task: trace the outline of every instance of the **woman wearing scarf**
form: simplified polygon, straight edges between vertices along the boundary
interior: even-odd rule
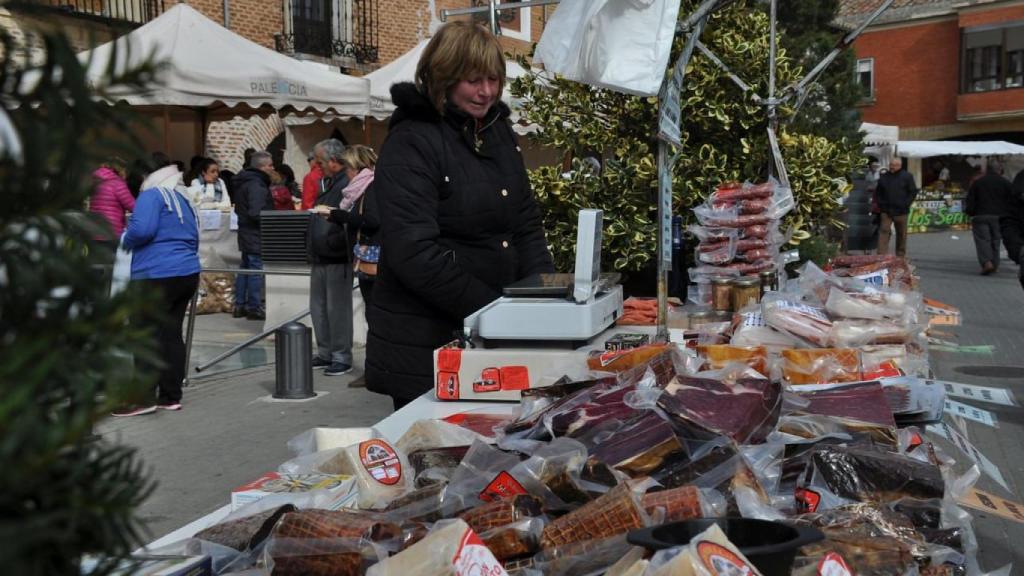
[[[212,207],[223,209],[231,208],[231,199],[224,181],[220,177],[219,166],[217,162],[210,158],[204,158],[197,166],[197,176],[189,187],[189,194],[195,206]]]
[[[132,252],[131,281],[145,284],[156,303],[147,313],[134,320],[152,329],[165,365],[159,375],[156,404],[149,402],[115,411],[114,416],[132,416],[152,413],[159,409],[180,411],[185,370],[185,345],[182,338],[182,325],[187,306],[197,288],[200,269],[198,254],[199,237],[198,218],[183,186],[181,173],[176,166],[170,165],[153,172],[144,182],[133,213],[121,241],[124,249]]]

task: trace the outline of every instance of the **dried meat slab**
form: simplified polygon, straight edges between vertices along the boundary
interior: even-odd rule
[[[316,510],[302,510],[285,514],[274,528],[268,552],[274,563],[272,574],[276,576],[304,575],[309,576],[354,576],[362,573],[361,544],[368,540],[377,541],[398,538],[401,534],[400,526],[384,521],[375,515],[344,511]]]
[[[870,448],[834,446],[816,448],[812,456],[816,477],[834,494],[847,499],[865,502],[889,502],[908,497],[926,499],[943,497],[945,486],[940,469],[935,465],[918,461],[902,455]]]
[[[765,379],[751,378],[740,378],[733,384],[711,379],[680,376],[666,388],[665,393],[658,399],[658,404],[670,417],[683,419],[694,423],[705,429],[727,437],[744,444],[760,444],[774,428],[781,412],[781,385]]]
[[[649,492],[642,497],[641,504],[645,511],[653,518],[659,511],[664,513],[664,517],[659,520],[666,523],[703,517],[699,488],[692,486],[682,486],[677,488]]]
[[[550,435],[543,425],[544,416],[562,411],[567,407],[583,403],[592,394],[598,391],[611,389],[617,385],[617,380],[614,376],[599,379],[565,383],[547,387],[529,389],[522,392],[521,412],[517,419],[504,427],[506,435],[523,434],[523,438],[538,440],[549,439]]]
[[[662,466],[666,459],[686,449],[675,435],[672,425],[653,411],[647,410],[634,417],[631,421],[618,428],[613,435],[591,449],[591,458],[604,463],[633,477],[648,475],[654,470]]]
[[[866,382],[812,390],[808,391],[802,388],[795,388],[794,393],[808,402],[807,406],[800,409],[800,412],[852,419],[894,428],[896,424],[886,394],[879,382]]]
[[[595,500],[568,514],[554,520],[545,527],[541,540],[541,548],[548,549],[588,540],[595,540],[618,535],[643,526],[645,521],[645,515],[640,506],[637,498],[629,484],[621,484]]]
[[[225,546],[239,551],[252,550],[268,537],[275,524],[284,514],[294,511],[295,507],[290,504],[234,520],[220,523],[196,533],[195,538]]]
[[[593,394],[583,402],[577,405],[569,405],[558,411],[552,412],[550,426],[552,435],[556,437],[569,436],[585,433],[588,429],[610,419],[625,420],[636,414],[637,410],[625,402],[626,395],[635,390],[635,386],[628,385]]]
[[[470,446],[462,446],[419,450],[409,454],[408,459],[414,471],[415,483],[415,488],[421,488],[448,480],[468,451]]]
[[[460,518],[468,524],[475,532],[480,533],[511,524],[524,518],[539,516],[542,512],[542,503],[540,499],[530,495],[521,494],[513,497],[484,504],[471,509],[461,514]]]

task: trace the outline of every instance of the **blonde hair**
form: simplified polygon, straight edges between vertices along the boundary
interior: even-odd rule
[[[350,167],[357,172],[366,169],[374,169],[377,159],[377,155],[371,147],[356,144],[345,147],[340,156],[340,161],[346,166]]]
[[[127,162],[118,156],[111,156],[107,161],[102,163],[101,167],[107,168],[117,173],[119,177],[123,179],[126,177],[127,169]]]
[[[416,86],[425,94],[438,112],[443,114],[444,106],[449,90],[459,82],[475,75],[495,76],[499,81],[498,92],[503,91],[506,74],[506,64],[500,44],[495,36],[484,27],[465,21],[456,21],[443,25],[428,43],[417,65],[415,79]]]

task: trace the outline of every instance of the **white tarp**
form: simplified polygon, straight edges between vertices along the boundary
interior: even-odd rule
[[[863,122],[860,127],[860,131],[865,132],[863,143],[867,145],[877,146],[896,145],[899,139],[899,126],[894,126]]]
[[[1024,146],[1018,145],[1003,141],[898,141],[897,146],[897,155],[905,157],[916,158],[950,155],[973,156],[989,156],[1024,155]]]
[[[384,119],[390,117],[395,110],[395,106],[391,99],[390,89],[393,84],[403,82],[413,82],[415,78],[415,71],[421,55],[430,39],[426,39],[421,41],[412,49],[388,64],[366,75],[365,78],[370,81],[370,115],[378,119]],[[509,60],[506,64],[506,78],[505,89],[502,95],[502,100],[511,106],[512,100],[509,90],[509,81],[519,77],[526,73],[525,69],[516,62]]]
[[[224,28],[186,4],[178,3],[154,20],[124,36],[80,54],[80,60],[89,63],[88,78],[95,86],[104,83],[106,66],[114,49],[117,53],[116,71],[137,65],[150,56],[168,64],[159,77],[160,83],[142,92],[121,90],[110,94],[114,99],[134,105],[170,105],[205,108],[247,106],[253,108],[268,107],[279,110],[330,112],[344,116],[365,116],[368,110],[369,82],[362,78],[351,77],[300,61],[257,44]]]

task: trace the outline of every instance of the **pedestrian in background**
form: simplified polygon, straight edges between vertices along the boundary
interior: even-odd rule
[[[277,167],[277,172],[283,177],[283,184],[289,191],[293,198],[301,200],[301,192],[299,188],[294,171],[288,164],[282,164]]]
[[[878,250],[878,254],[888,254],[890,239],[893,227],[895,227],[895,254],[903,258],[906,254],[907,230],[908,215],[911,206],[917,195],[918,190],[912,176],[903,169],[903,160],[897,157],[892,159],[889,164],[889,171],[880,175],[877,187],[877,197],[880,216],[880,228]]]
[[[313,207],[317,197],[321,191],[322,181],[324,175],[319,163],[314,152],[311,152],[307,158],[310,170],[304,178],[301,191],[302,202],[300,208],[307,211]]]
[[[310,312],[317,344],[317,355],[313,360],[313,368],[325,368],[325,375],[338,377],[352,370],[353,314],[352,296],[353,274],[351,253],[355,235],[344,226],[331,222],[317,214],[341,205],[348,183],[343,159],[344,145],[337,139],[328,139],[317,144],[313,150],[325,176],[321,192],[317,197],[310,219],[307,243],[311,263]]]
[[[144,284],[154,305],[132,321],[152,329],[164,364],[159,374],[156,405],[151,401],[114,411],[114,416],[131,416],[152,413],[159,409],[174,411],[181,409],[182,385],[185,375],[185,346],[182,336],[183,322],[187,306],[197,289],[200,267],[198,252],[199,237],[198,218],[184,188],[181,171],[172,164],[154,172],[146,179],[122,240],[122,247],[132,253],[131,281]]]
[[[869,200],[869,213],[871,217],[872,233],[872,242],[877,244],[880,227],[880,210],[878,206],[877,191],[877,185],[881,175],[880,164],[877,160],[872,160],[869,164],[865,176],[866,189]]]
[[[135,210],[135,199],[132,195],[125,180],[126,167],[124,161],[118,158],[113,158],[96,169],[92,174],[94,183],[93,193],[90,197],[89,208],[90,212],[101,216],[109,226],[109,232],[97,238],[101,243],[110,248],[112,254],[125,227],[127,218],[126,213]]]
[[[995,159],[990,159],[987,164],[987,172],[971,185],[965,200],[964,212],[971,217],[972,234],[982,275],[988,275],[998,271],[1000,259],[1000,244],[1001,240],[1000,219],[1009,213],[1009,208],[1013,192],[1011,183],[1002,176],[1002,165]]]
[[[233,184],[235,191],[235,211],[238,221],[238,244],[242,257],[241,270],[262,270],[260,214],[263,210],[272,210],[274,205],[270,187],[270,175],[274,169],[272,157],[267,151],[257,151],[252,154],[249,166],[234,177]],[[251,320],[265,320],[265,313],[262,301],[264,280],[261,274],[237,274],[235,288],[235,304],[233,314],[235,318],[245,317]]]
[[[1011,195],[1009,200],[1007,213],[1000,218],[1000,230],[1004,245],[1011,260],[1021,266],[1024,258],[1024,170],[1020,170],[1015,177],[1012,184]]]
[[[293,201],[293,197],[289,189],[285,184],[285,178],[279,171],[275,170],[270,173],[271,182],[270,187],[274,205],[274,210],[294,210],[295,206]]]
[[[195,206],[208,205],[212,204],[221,209],[231,208],[231,199],[224,181],[220,177],[219,164],[211,158],[202,158],[195,168],[196,177],[190,182],[189,189],[190,198]]]

